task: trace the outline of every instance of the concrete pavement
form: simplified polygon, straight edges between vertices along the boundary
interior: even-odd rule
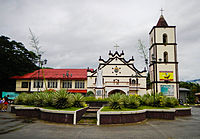
[[[182,117],[176,117],[176,120],[147,120],[141,123],[134,124],[120,125],[99,126],[75,125],[77,126],[72,125],[60,124],[47,122],[39,120],[26,119],[24,123],[24,119],[20,119],[13,114],[9,113],[3,114],[5,113],[0,113],[0,123],[5,123],[10,121],[11,123],[16,121],[11,119],[18,119],[18,122],[16,122],[16,125],[21,125],[23,126],[8,132],[2,132],[2,128],[0,128],[0,138],[15,139],[26,139],[24,138],[33,139],[37,138],[40,139],[46,139],[44,138],[53,139],[58,139],[62,138],[71,139],[98,139],[102,138],[111,139],[113,138],[118,139],[122,138],[125,139],[127,138],[130,139],[134,138],[139,139],[200,139],[200,108],[193,107],[192,112],[192,116]],[[5,116],[11,118],[5,122]],[[6,127],[6,125],[4,126],[0,125],[3,127]]]

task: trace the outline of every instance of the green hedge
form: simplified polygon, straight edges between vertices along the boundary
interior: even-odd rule
[[[164,107],[174,107],[178,105],[178,101],[176,98],[172,97],[167,97],[165,96],[161,93],[155,94],[155,96],[152,94],[146,94],[142,96],[138,95],[128,95],[130,96],[124,95],[119,94],[121,93],[114,94],[104,99],[98,98],[97,100],[94,96],[85,97],[81,94],[70,94],[65,91],[67,90],[60,90],[58,91],[49,91],[30,93],[21,93],[14,101],[15,104],[24,105],[34,106],[43,107],[52,107],[58,109],[63,109],[73,107],[85,107],[86,105],[85,101],[105,102],[105,101],[109,102],[109,107],[112,109],[118,109],[127,108],[134,109],[140,107],[138,106],[143,106]]]

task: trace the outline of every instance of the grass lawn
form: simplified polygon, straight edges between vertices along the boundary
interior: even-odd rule
[[[84,107],[81,107],[77,108],[79,107],[74,107],[62,109],[57,109],[53,107],[39,107],[37,108],[42,108],[51,110],[55,110],[68,111],[75,111],[80,109]],[[29,105],[20,105],[18,106],[29,107],[35,107],[37,106]]]
[[[77,108],[77,107],[70,107],[70,108],[65,108],[65,109],[57,109],[53,107],[43,107],[44,109],[49,109],[49,110],[74,111],[81,109],[81,108]],[[83,107],[82,108],[83,108]]]
[[[141,106],[135,109],[126,108],[118,109],[112,109],[108,107],[110,106],[106,106],[102,108],[101,111],[134,111],[146,109],[170,109],[170,107],[160,107],[146,106]],[[176,108],[190,108],[188,106],[184,106],[180,105],[180,106],[173,107]]]

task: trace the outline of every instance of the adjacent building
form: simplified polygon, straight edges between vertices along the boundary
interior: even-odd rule
[[[41,70],[37,70],[31,73],[26,74],[23,76],[16,76],[12,77],[12,79],[16,79],[16,92],[30,92],[43,91],[46,89],[51,89],[56,90],[65,89],[72,93],[87,93],[87,69],[39,69]]]

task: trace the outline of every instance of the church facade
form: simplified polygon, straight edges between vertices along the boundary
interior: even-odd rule
[[[90,91],[94,92],[96,97],[98,97],[103,98],[115,93],[119,93],[128,95],[131,94],[135,94],[144,95],[146,92],[146,70],[142,71],[138,71],[135,67],[134,65],[134,61],[133,56],[131,59],[127,60],[124,59],[124,54],[123,50],[120,54],[117,50],[114,54],[110,50],[109,55],[109,59],[105,60],[100,57],[99,60],[99,65],[97,69],[95,70],[88,70],[87,75],[87,87],[88,91]]]
[[[151,30],[149,34],[150,38],[149,57],[149,69],[151,89],[147,91],[146,82],[147,74],[147,70],[139,71],[134,65],[134,59],[133,57],[128,60],[124,59],[124,52],[118,52],[117,50],[114,52],[109,51],[108,58],[109,59],[105,60],[100,57],[98,66],[96,70],[90,69],[49,69],[39,70],[32,73],[29,73],[23,76],[16,76],[12,78],[16,80],[16,92],[26,92],[43,91],[47,88],[48,89],[55,89],[53,90],[65,89],[69,92],[76,93],[81,93],[85,94],[91,90],[97,98],[104,98],[110,95],[115,93],[119,93],[128,95],[133,94],[143,95],[149,92],[157,93],[161,92],[167,96],[173,96],[179,99],[179,90],[178,67],[177,53],[176,34],[176,26],[169,26],[163,16],[162,14],[159,19],[157,24]]]

